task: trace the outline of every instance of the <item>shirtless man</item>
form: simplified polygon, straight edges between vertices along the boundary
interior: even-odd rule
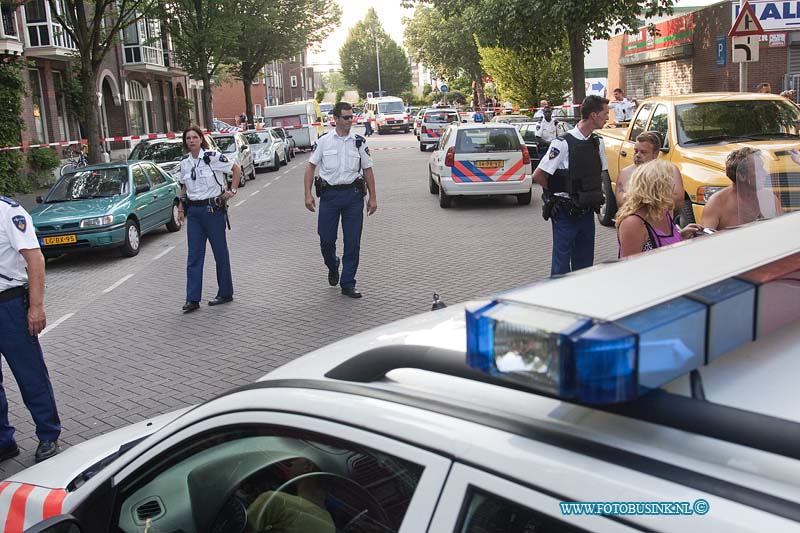
[[[659,153],[661,146],[661,140],[659,134],[654,131],[649,131],[638,134],[634,147],[634,164],[627,167],[621,170],[616,182],[615,195],[618,210],[624,202],[625,198],[626,185],[637,166],[656,159]],[[674,184],[673,195],[674,204],[675,208],[679,208],[684,202],[685,194],[681,175],[678,169],[675,165],[671,165],[673,173]]]
[[[760,219],[767,218],[772,218],[782,213],[780,199],[768,188],[761,188],[757,187],[758,174],[757,170],[758,150],[748,147],[744,147],[729,153],[726,162],[726,175],[732,181],[732,185],[712,195],[704,208],[702,216],[702,226],[716,230],[728,229]]]

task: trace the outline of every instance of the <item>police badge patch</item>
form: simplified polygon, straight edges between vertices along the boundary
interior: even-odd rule
[[[25,232],[27,228],[27,222],[24,216],[20,215],[17,215],[12,218],[12,222],[16,228],[22,232]]]
[[[551,160],[558,156],[560,153],[560,152],[557,148],[553,147],[551,147],[550,150],[549,159],[551,159]]]
[[[369,147],[367,146],[364,147],[366,155],[371,155],[370,152]]]
[[[220,162],[227,163],[228,161],[227,157],[223,154],[220,154],[219,159]]]

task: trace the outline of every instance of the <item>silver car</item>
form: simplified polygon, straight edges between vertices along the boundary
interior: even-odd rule
[[[232,158],[232,160],[240,166],[242,171],[240,186],[244,186],[246,181],[255,179],[256,175],[254,159],[253,154],[248,143],[242,133],[226,133],[228,134],[215,133],[212,136],[219,147],[221,152]]]
[[[280,166],[287,164],[288,160],[286,144],[275,131],[268,129],[263,131],[253,132],[244,134],[245,139],[249,144],[254,160],[254,164],[257,169],[266,168],[273,170],[278,170]]]

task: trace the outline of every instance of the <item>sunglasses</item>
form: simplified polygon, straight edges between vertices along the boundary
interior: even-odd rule
[[[354,117],[354,115],[341,115],[339,118],[343,120],[352,120]]]

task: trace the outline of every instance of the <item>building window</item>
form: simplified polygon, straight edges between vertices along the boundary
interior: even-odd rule
[[[140,135],[146,133],[147,129],[147,125],[146,106],[144,89],[140,83],[135,81],[129,81],[128,86],[127,104],[130,123],[130,135]]]
[[[291,76],[290,79],[290,86],[293,87],[297,87],[297,76]]]
[[[0,11],[2,14],[2,25],[3,35],[6,37],[17,37],[16,16],[15,17],[16,10],[16,6],[13,6],[4,4],[0,6]]]
[[[36,134],[36,140],[45,143],[49,142],[46,127],[46,108],[43,96],[40,73],[38,69],[29,69],[30,85],[33,118]]]
[[[255,104],[254,107],[254,116],[257,117],[261,117],[262,115],[262,106],[259,104]]]

